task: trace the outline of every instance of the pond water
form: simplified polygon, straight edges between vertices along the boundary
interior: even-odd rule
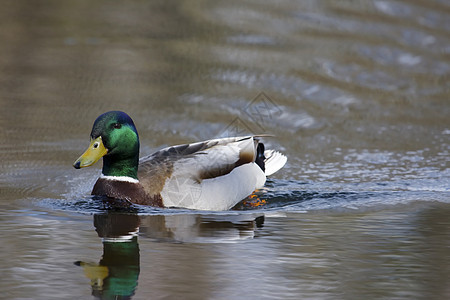
[[[0,16],[0,153],[2,160],[0,167],[0,298],[9,299],[324,299],[450,299],[450,7],[448,1],[273,1],[18,1],[3,1]],[[264,140],[267,148],[277,149],[288,155],[288,165],[271,177],[255,199],[248,199],[226,213],[140,207],[127,211],[112,211],[89,195],[102,165],[76,171],[71,165],[88,145],[91,126],[98,115],[109,110],[124,110],[134,119],[140,135],[142,156],[165,146],[196,141],[231,134],[272,134]]]

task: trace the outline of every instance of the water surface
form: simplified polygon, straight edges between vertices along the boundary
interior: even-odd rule
[[[373,1],[362,4],[351,1],[287,1],[279,2],[243,1],[130,1],[19,1],[5,1],[0,12],[0,158],[0,256],[2,277],[0,291],[5,299],[173,298],[194,299],[442,299],[450,298],[450,168],[450,102],[450,7],[446,1]],[[141,137],[141,156],[169,145],[235,134],[270,134],[276,137],[263,139],[267,148],[277,148],[289,157],[285,168],[273,176],[255,198],[244,201],[228,212],[206,212],[138,207],[131,211],[114,211],[89,196],[101,166],[76,171],[71,165],[87,146],[92,123],[99,114],[112,109],[124,110],[133,117]]]

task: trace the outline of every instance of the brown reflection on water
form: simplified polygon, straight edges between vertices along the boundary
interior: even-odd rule
[[[103,255],[98,263],[82,261],[76,261],[75,265],[82,267],[85,275],[90,281],[93,296],[102,299],[127,299],[134,295],[138,284],[140,269],[140,257],[138,241],[138,231],[141,238],[149,238],[157,242],[182,243],[225,243],[242,241],[254,237],[256,228],[262,227],[264,220],[264,215],[256,217],[250,215],[246,216],[233,215],[227,216],[171,215],[140,216],[133,214],[112,213],[94,215],[94,224],[96,232],[103,242]],[[203,258],[193,253],[185,253],[189,256],[193,255],[190,260],[196,264],[202,264]],[[180,265],[175,260],[169,264]],[[163,272],[159,276],[169,276]],[[183,269],[182,265],[177,268]]]

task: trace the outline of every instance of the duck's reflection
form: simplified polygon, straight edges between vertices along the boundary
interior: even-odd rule
[[[98,235],[103,239],[103,254],[101,259],[98,264],[82,262],[76,262],[75,264],[82,266],[85,274],[91,281],[92,295],[101,299],[130,299],[134,295],[138,280],[140,270],[139,259],[139,249],[137,235],[139,227],[139,217],[136,215],[111,213],[94,215],[94,225]]]
[[[256,217],[253,215],[226,215],[222,216],[218,215],[203,215],[181,214],[179,215],[169,215],[147,216],[141,218],[139,233],[142,236],[163,242],[190,243],[218,243],[235,242],[240,240],[251,239],[255,237],[255,229],[263,226],[264,220],[264,215]]]
[[[186,214],[139,216],[135,214],[128,214],[113,212],[94,215],[94,224],[96,232],[103,242],[103,255],[98,264],[79,261],[74,263],[83,268],[85,274],[91,281],[92,295],[100,299],[131,299],[137,287],[140,270],[140,258],[138,240],[138,235],[159,242],[186,243],[214,243],[233,242],[241,240],[254,238],[256,229],[262,227],[264,222],[264,216],[246,215],[202,215]]]

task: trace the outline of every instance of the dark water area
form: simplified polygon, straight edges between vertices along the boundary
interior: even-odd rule
[[[429,299],[449,299],[450,293],[450,4],[446,1],[274,1],[10,1],[2,1],[0,20],[0,239],[0,299]],[[77,171],[71,165],[88,146],[90,129],[97,115],[109,110],[124,110],[133,118],[141,139],[141,157],[163,147],[234,134],[265,134],[275,136],[263,138],[267,148],[278,149],[289,157],[286,166],[267,180],[265,188],[227,212],[212,212],[137,206],[127,210],[113,210],[89,194],[100,171],[100,165]]]

